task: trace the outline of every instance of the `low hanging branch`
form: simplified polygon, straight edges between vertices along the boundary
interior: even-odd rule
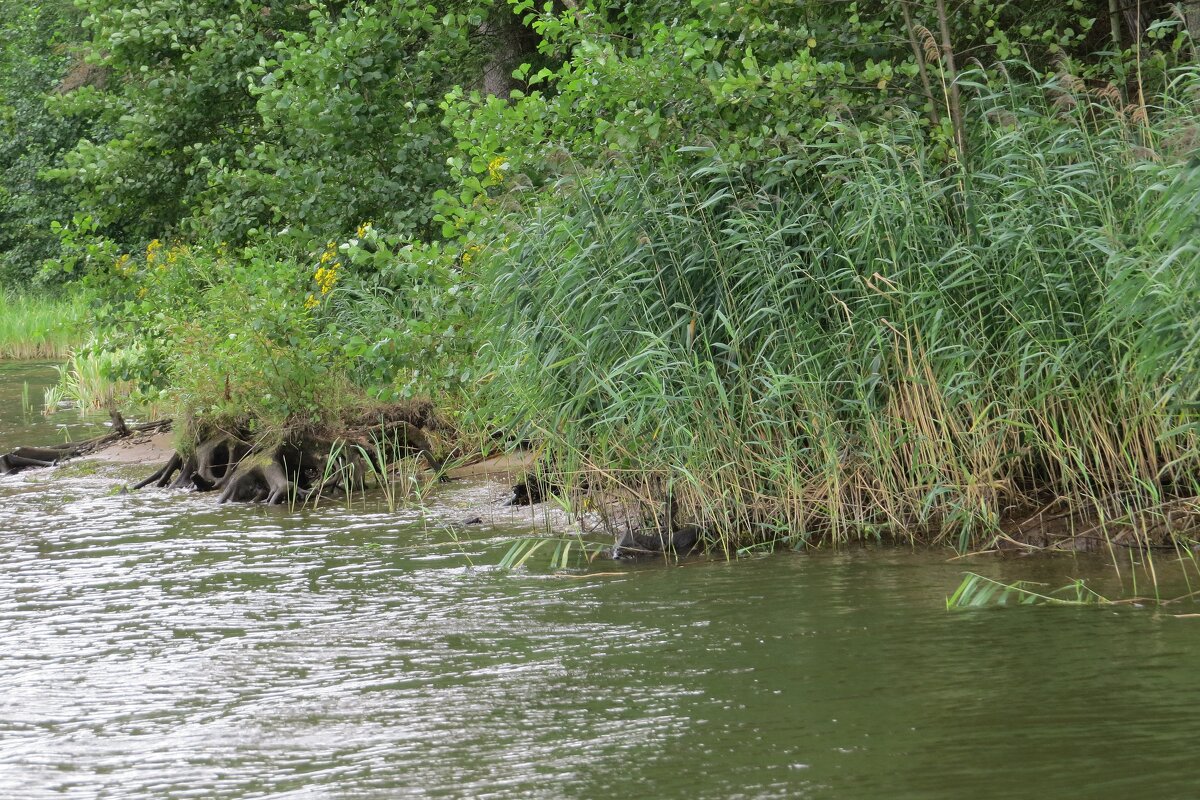
[[[95,452],[130,436],[169,430],[172,421],[167,419],[129,426],[115,409],[109,409],[113,427],[109,433],[82,441],[45,446],[20,446],[6,454],[0,455],[0,475],[10,475],[29,468],[49,467],[65,461]]]

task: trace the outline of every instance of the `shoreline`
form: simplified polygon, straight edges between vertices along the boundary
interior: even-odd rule
[[[492,528],[529,527],[544,535],[603,535],[597,526],[580,523],[555,503],[543,502],[525,506],[508,505],[514,486],[533,464],[533,454],[526,451],[487,458],[451,469],[446,473],[454,482],[436,489],[426,507],[432,517],[451,527]],[[29,484],[52,485],[79,482],[95,490],[95,478],[111,485],[107,493],[131,497],[167,494],[203,497],[203,493],[186,490],[131,489],[134,484],[151,473],[175,453],[171,432],[152,432],[117,440],[87,454],[47,467],[29,469],[14,477],[14,486],[24,480]],[[371,503],[382,502],[380,490],[373,486],[365,495]],[[229,503],[229,507],[257,506],[261,503]],[[325,507],[328,501],[324,501],[317,507]]]
[[[991,547],[960,553],[955,557],[978,555],[1017,555],[1078,553],[1098,554],[1114,547],[1124,551],[1177,550],[1200,553],[1200,543],[1172,545],[1140,538],[1160,532],[1133,525],[1109,523],[1108,532],[1097,522],[1055,511],[1055,502],[1038,509],[1031,509],[1002,520]],[[495,525],[500,517],[513,518],[515,509],[526,508],[538,527],[560,534],[572,529],[591,535],[617,536],[595,521],[582,525],[556,504],[543,499],[526,506],[512,506],[498,499],[502,493],[511,495],[515,484],[522,481],[536,460],[528,450],[486,457],[448,470],[445,477],[457,482],[467,495],[478,497],[482,493],[490,493],[489,500],[460,507],[472,524]],[[176,453],[171,431],[150,431],[118,439],[85,454],[48,467],[32,469],[28,474],[63,480],[94,473],[106,467],[119,467],[121,473],[112,475],[129,495],[131,484],[144,475],[132,471],[144,469],[148,475]],[[920,536],[895,535],[887,538],[895,545],[931,549],[945,546]],[[819,542],[811,546],[822,550],[826,544]]]

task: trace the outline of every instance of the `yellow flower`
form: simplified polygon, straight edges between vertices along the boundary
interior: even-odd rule
[[[147,245],[146,254],[146,259],[148,264],[154,264],[162,248],[162,242],[158,239],[154,239]]]
[[[470,265],[475,255],[482,249],[480,245],[471,245],[462,253],[462,264],[465,268]]]
[[[309,293],[306,297],[304,303],[304,307],[309,310],[316,308],[319,304],[319,302],[313,294]]]
[[[337,259],[337,245],[335,241],[330,241],[320,256],[318,265],[313,275],[313,279],[317,285],[321,295],[325,295],[332,291],[338,279],[338,272],[342,265]]]
[[[359,225],[356,230],[356,237],[360,239],[364,238],[371,229],[373,224],[369,221],[365,221]]]
[[[132,274],[133,270],[131,263],[131,256],[128,254],[123,254],[118,257],[114,263],[114,270],[117,274],[125,276]]]
[[[337,255],[337,245],[335,241],[330,241],[321,255],[319,259],[320,264],[324,265],[329,263],[335,259]]]
[[[333,261],[328,267],[324,266],[319,266],[314,274],[313,278],[317,285],[319,290],[322,295],[328,294],[333,289],[337,282],[338,278],[338,272],[341,266],[340,261]]]
[[[504,174],[508,167],[508,162],[503,156],[497,156],[490,161],[487,168],[489,177],[494,181],[498,183],[502,183],[504,179]]]

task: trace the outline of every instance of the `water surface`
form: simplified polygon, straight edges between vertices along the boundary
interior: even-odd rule
[[[58,373],[52,364],[44,362],[7,362],[0,360],[0,453],[19,445],[44,445],[84,439],[107,432],[107,414],[81,414],[74,410],[60,410],[49,415],[44,414],[44,393],[47,388],[58,383]]]
[[[944,554],[889,550],[773,555],[736,562],[596,567],[591,576],[501,572],[494,568],[514,538],[537,530],[523,513],[482,530],[454,526],[466,505],[497,502],[496,486],[451,487],[419,510],[329,506],[318,511],[214,506],[209,496],[159,492],[107,495],[123,476],[104,473],[55,481],[32,471],[0,483],[0,798],[43,798],[706,798],[1195,797],[1200,621],[1149,608],[1024,608],[948,614],[943,603],[967,567]],[[971,562],[971,567],[1000,577],[1061,583],[1078,574],[1109,581],[1103,561],[1039,558]],[[13,420],[12,367],[0,367],[0,436],[56,433]]]

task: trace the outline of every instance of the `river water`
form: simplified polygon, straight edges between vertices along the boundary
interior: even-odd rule
[[[1200,620],[1149,607],[1077,608],[1027,607],[948,613],[944,601],[968,568],[1009,579],[1112,581],[1106,562],[1059,557],[955,562],[946,553],[878,549],[666,565],[593,565],[591,573],[556,574],[543,564],[515,574],[494,568],[515,538],[538,530],[522,516],[481,530],[453,527],[468,503],[495,502],[487,488],[451,486],[420,511],[334,506],[315,511],[215,506],[211,497],[160,492],[109,495],[123,477],[103,471],[53,479],[45,472],[0,479],[0,798],[572,798],[1193,798],[1200,795],[1195,746],[1200,729]],[[35,404],[52,373],[43,366],[0,365],[0,446],[61,440],[63,421],[21,416],[21,387],[29,381]]]

